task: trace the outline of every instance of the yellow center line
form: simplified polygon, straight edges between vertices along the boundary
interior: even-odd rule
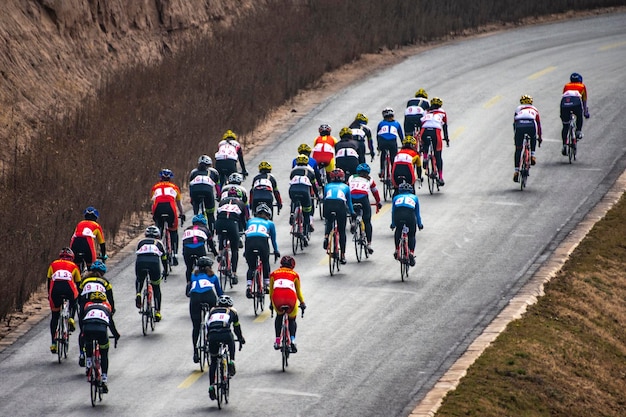
[[[451,140],[453,140],[459,137],[466,129],[464,126],[461,126],[454,131],[450,137]]]
[[[268,304],[267,309],[266,309],[253,320],[255,322],[263,322],[268,319],[270,314],[268,308],[269,310],[269,303],[272,301],[267,300]]]
[[[605,51],[607,50],[616,48],[621,47],[626,45],[626,41],[622,41],[624,42],[619,42],[603,46],[598,49],[601,51]]]
[[[489,100],[488,102],[483,105],[483,108],[490,108],[498,102],[504,97],[500,95],[497,95]]]
[[[185,379],[181,384],[179,384],[177,388],[181,389],[185,389],[188,388],[200,378],[204,373],[198,370],[196,370],[192,372],[190,376]]]
[[[553,71],[558,67],[555,66],[550,66],[529,76],[528,79],[533,80],[540,78],[540,77]]]

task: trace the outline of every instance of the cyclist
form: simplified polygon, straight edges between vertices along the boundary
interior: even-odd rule
[[[223,185],[220,181],[220,175],[216,168],[213,167],[213,162],[211,158],[212,157],[208,157],[207,164],[207,169],[209,173],[210,178],[212,179],[215,184],[215,193],[216,199],[217,201],[217,196],[221,195],[221,186]]]
[[[241,191],[236,188],[231,188],[228,192],[228,196],[222,199],[219,203],[217,210],[217,217],[215,226],[219,239],[219,248],[220,252],[224,248],[226,239],[230,240],[230,246],[232,254],[231,264],[232,272],[231,283],[234,285],[238,283],[238,278],[236,274],[238,263],[240,243],[240,231],[244,232],[249,217],[248,210],[242,200],[243,196]]]
[[[234,188],[239,190],[242,194],[242,201],[247,205],[249,200],[248,197],[248,192],[245,187],[241,185],[244,180],[244,178],[242,174],[236,172],[231,174],[228,178],[228,183],[222,187],[221,194],[221,198],[227,197],[230,189]]]
[[[136,261],[135,268],[136,280],[135,284],[136,292],[136,307],[141,309],[141,292],[143,287],[144,281],[143,271],[147,269],[153,289],[156,307],[155,320],[160,321],[162,317],[160,312],[161,308],[161,291],[160,287],[161,279],[161,266],[163,266],[164,276],[167,270],[167,254],[162,242],[160,240],[160,232],[157,226],[150,226],[144,232],[145,238],[138,243],[136,251]]]
[[[47,273],[47,287],[49,304],[52,312],[50,323],[50,329],[52,341],[50,348],[51,353],[56,354],[58,346],[56,345],[55,334],[63,303],[63,298],[66,298],[70,304],[69,329],[72,333],[75,329],[74,317],[76,310],[76,302],[78,295],[77,285],[79,285],[81,279],[80,272],[77,265],[73,262],[75,257],[73,251],[67,247],[63,247],[59,253],[58,258],[49,265]]]
[[[312,150],[310,146],[306,144],[300,144],[297,150],[299,155],[305,155],[309,158],[308,160],[308,164],[313,170],[315,174],[315,178],[317,186],[320,187],[322,182],[321,178],[320,169],[322,169],[315,159],[311,155]],[[292,160],[292,169],[297,165],[296,161],[297,157]]]
[[[346,174],[348,176],[354,174],[359,163],[365,163],[364,148],[363,146],[363,153],[360,153],[360,144],[357,140],[353,139],[352,131],[353,130],[347,127],[343,127],[340,132],[340,141],[335,146],[335,158],[336,168],[342,169]]]
[[[328,237],[333,225],[333,218],[331,213],[334,212],[339,232],[340,244],[340,260],[341,264],[345,264],[346,230],[345,232],[347,214],[350,213],[353,220],[356,216],[353,208],[350,187],[345,182],[345,174],[343,170],[339,169],[335,169],[329,173],[329,182],[326,186],[324,192],[324,204],[325,234],[322,248],[327,249],[328,245]]]
[[[200,202],[204,202],[205,213],[201,213],[207,216],[207,220],[210,228],[212,229],[214,224],[215,203],[216,191],[215,173],[211,170],[210,166],[212,162],[210,157],[206,155],[201,155],[198,159],[198,166],[190,172],[189,183],[190,198],[194,215],[199,213]]]
[[[318,130],[320,135],[314,141],[313,147],[311,155],[321,167],[325,167],[326,171],[329,172],[333,170],[335,166],[335,146],[339,140],[331,135],[332,127],[327,124],[321,124]]]
[[[186,267],[186,280],[189,282],[194,265],[194,255],[198,258],[207,255],[206,245],[208,244],[212,252],[213,256],[217,256],[218,253],[215,247],[211,230],[208,227],[206,218],[202,214],[198,214],[193,217],[191,226],[187,227],[183,233],[183,256]]]
[[[252,212],[256,212],[256,207],[261,203],[265,203],[270,208],[271,212],[270,218],[273,218],[273,203],[275,198],[279,213],[283,206],[282,198],[278,189],[276,178],[271,174],[272,166],[268,161],[263,161],[259,163],[259,174],[254,177],[252,181],[252,186],[250,192],[250,208]]]
[[[444,186],[445,182],[443,178],[443,169],[442,150],[443,140],[446,141],[447,146],[449,146],[449,141],[447,123],[447,113],[441,108],[443,101],[438,97],[433,97],[430,102],[430,108],[423,116],[421,120],[422,124],[420,135],[422,141],[423,159],[424,163],[427,163],[428,157],[428,149],[431,142],[433,145],[438,173],[437,182],[439,186]]]
[[[416,139],[411,135],[407,134],[402,142],[402,147],[398,152],[393,161],[392,170],[392,183],[394,190],[394,197],[397,193],[399,183],[406,182],[414,187],[416,179],[416,171],[417,171],[420,182],[423,181],[422,176],[422,168],[419,154],[416,149],[417,145]]]
[[[365,147],[364,142],[367,141],[367,145],[371,157],[371,161],[373,161],[375,156],[375,151],[373,145],[372,135],[370,127],[367,125],[368,119],[364,114],[358,113],[355,118],[353,122],[349,126],[349,128],[353,129],[353,138],[364,143],[362,144],[363,150],[363,154],[365,154]]]
[[[380,196],[373,178],[369,175],[371,171],[370,166],[366,163],[360,163],[356,169],[356,174],[351,176],[348,181],[353,205],[356,203],[360,203],[362,207],[362,218],[365,226],[365,230],[367,241],[367,249],[370,254],[374,253],[371,247],[372,236],[371,211],[369,199],[370,191],[376,201],[376,214],[382,208],[382,204],[380,200]],[[351,226],[352,232],[356,231],[357,224]]]
[[[95,244],[98,243],[100,248],[100,256],[103,261],[107,259],[105,238],[102,227],[97,221],[99,217],[99,211],[90,205],[83,211],[84,219],[78,223],[72,236],[70,243],[70,247],[75,256],[74,260],[77,265],[81,266],[84,261],[88,269],[97,258],[97,254]]]
[[[235,343],[231,329],[231,325],[236,336],[238,337],[240,346],[246,343],[242,333],[238,315],[231,297],[227,295],[222,295],[218,300],[218,305],[210,311],[208,331],[209,339],[210,363],[209,372],[211,384],[209,388],[209,395],[212,401],[216,399],[216,390],[214,385],[217,362],[216,358],[219,352],[219,347],[220,343],[224,343],[228,345],[231,360],[229,364],[229,373],[231,377],[236,374],[235,361]]]
[[[535,150],[538,138],[540,145],[542,141],[542,134],[539,111],[533,105],[533,98],[529,95],[521,95],[520,101],[520,105],[515,109],[513,126],[514,130],[514,141],[515,145],[514,162],[515,170],[513,180],[519,182],[519,162],[522,151],[524,136],[526,134],[530,135],[531,144],[531,166],[536,164]]]
[[[402,233],[403,226],[406,225],[409,230],[408,234],[409,260],[411,266],[415,266],[415,259],[414,252],[416,241],[415,237],[416,231],[416,227],[422,230],[423,226],[420,214],[418,197],[413,192],[413,187],[407,183],[403,183],[399,185],[399,194],[394,197],[392,201],[392,218],[391,229],[395,229],[395,233],[394,237],[396,250],[393,257],[397,259],[397,252]]]
[[[312,204],[311,195],[319,196],[319,192],[315,180],[315,174],[308,162],[309,158],[305,154],[301,154],[296,157],[296,166],[291,170],[290,177],[290,182],[289,195],[291,200],[290,217],[289,223],[293,226],[294,218],[294,211],[298,200],[302,206],[304,226],[304,244],[308,245],[306,238],[309,232],[314,232],[312,210]]]
[[[97,341],[100,347],[102,378],[102,392],[108,393],[107,381],[108,383],[108,367],[109,363],[108,356],[109,344],[108,329],[110,329],[117,343],[121,336],[117,330],[113,318],[113,310],[111,306],[107,301],[106,294],[98,291],[90,293],[89,300],[85,305],[83,320],[83,327],[84,343],[83,348],[86,352],[86,367],[90,368],[92,365],[93,350],[92,352],[93,341]]]
[[[562,154],[567,156],[567,151],[566,147],[568,126],[569,126],[570,114],[572,111],[576,116],[576,136],[579,141],[583,138],[582,128],[583,124],[583,116],[589,119],[589,113],[587,105],[587,92],[585,84],[583,82],[583,77],[578,73],[573,72],[570,76],[570,82],[564,85],[560,106],[560,115],[563,125],[561,134],[563,143]]]
[[[194,351],[193,358],[194,363],[198,363],[200,358],[195,348],[200,332],[202,315],[201,313],[202,309],[201,304],[206,303],[212,308],[217,305],[218,297],[223,296],[223,291],[221,287],[219,279],[212,270],[213,261],[207,256],[201,256],[197,262],[197,269],[191,276],[190,281],[187,282],[186,293],[190,299],[189,304],[189,309],[193,327],[192,335],[192,339]]]
[[[270,256],[268,239],[271,239],[275,259],[280,257],[276,240],[276,229],[274,223],[270,220],[272,212],[268,205],[264,203],[260,203],[255,210],[255,216],[248,221],[247,228],[245,232],[245,248],[244,255],[248,265],[247,278],[246,297],[251,299],[253,296],[251,292],[252,280],[257,264],[257,260],[260,256],[263,266],[263,278],[264,292],[268,294],[269,278],[269,254]],[[254,253],[255,249],[259,253]]]
[[[223,135],[222,139],[218,144],[218,150],[215,154],[215,167],[218,171],[220,175],[220,184],[224,185],[227,179],[232,173],[237,172],[237,161],[239,162],[243,176],[246,177],[248,173],[245,167],[242,146],[237,140],[237,135],[231,130],[227,130]]]
[[[173,265],[178,265],[177,255],[178,251],[179,236],[178,231],[178,219],[181,219],[181,227],[186,218],[183,209],[181,201],[181,193],[179,187],[171,181],[174,176],[173,172],[168,169],[162,169],[159,174],[160,180],[151,188],[152,212],[154,221],[163,236],[164,220],[162,216],[167,215],[168,230],[170,231],[173,256]]]
[[[428,93],[421,87],[415,94],[415,98],[409,99],[405,110],[404,125],[404,131],[406,135],[414,135],[421,130],[421,120],[423,116],[429,108]]]
[[[290,256],[283,256],[280,261],[281,266],[270,274],[270,308],[276,311],[277,315],[275,321],[275,336],[274,349],[280,349],[280,335],[282,326],[283,316],[282,306],[290,306],[286,311],[288,315],[288,324],[291,343],[291,353],[297,353],[296,340],[298,305],[304,311],[306,307],[301,289],[301,283],[299,275],[294,269],[296,263],[294,258]]]
[[[393,108],[386,107],[382,112],[383,120],[378,124],[377,131],[377,148],[380,152],[380,169],[379,176],[381,179],[384,177],[383,172],[385,157],[385,151],[389,152],[390,161],[393,161],[397,152],[397,144],[398,138],[401,142],[404,138],[404,135],[402,127],[394,118],[395,116]]]
[[[79,326],[81,330],[79,334],[79,366],[84,366],[83,333],[82,334],[83,326],[82,319],[84,315],[84,311],[85,305],[89,300],[90,295],[95,292],[102,292],[106,294],[107,299],[111,306],[112,315],[115,313],[115,307],[112,284],[104,277],[107,271],[106,265],[101,260],[96,260],[91,266],[89,271],[83,276],[78,289],[80,293],[78,298],[79,316]]]

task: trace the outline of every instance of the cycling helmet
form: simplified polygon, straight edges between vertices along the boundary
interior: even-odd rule
[[[169,169],[162,169],[159,173],[161,180],[169,180],[174,177],[174,176],[173,172]]]
[[[412,146],[416,146],[417,144],[417,142],[413,135],[406,135],[404,139],[402,141],[402,145],[404,146],[408,145]]]
[[[91,218],[91,219],[95,220],[99,218],[99,214],[98,210],[93,207],[94,206],[89,206],[84,210],[83,214],[86,220]]]
[[[231,130],[229,128],[223,135],[222,139],[224,140],[231,139],[235,140],[237,139],[237,135]]]
[[[243,181],[244,180],[242,175],[240,173],[236,172],[233,172],[228,178],[228,183],[231,184],[235,184],[240,185]]]
[[[292,269],[295,267],[296,263],[295,259],[291,256],[287,255],[281,258],[280,263],[281,267],[286,267]]]
[[[430,106],[433,107],[441,107],[443,103],[442,99],[441,99],[438,97],[433,97],[430,102]]]
[[[347,136],[352,137],[352,129],[351,129],[347,127],[343,127],[340,132],[340,138],[343,138]]]
[[[368,174],[371,172],[371,168],[370,167],[367,163],[360,163],[356,168],[356,173],[365,172]]]
[[[154,238],[159,239],[161,235],[159,228],[156,226],[152,225],[152,226],[147,227],[145,231],[145,237]]]
[[[90,266],[90,270],[93,271],[97,271],[103,273],[103,274],[107,272],[107,268],[103,261],[99,261],[101,260],[97,260]]]
[[[355,118],[355,120],[364,123],[362,124],[367,124],[368,122],[368,117],[361,113],[358,113]]]
[[[570,75],[570,82],[574,82],[581,83],[583,82],[583,76],[578,73],[575,72]]]
[[[422,98],[428,99],[428,95],[426,91],[422,88],[421,88],[415,93],[415,97],[417,98],[421,97]]]
[[[524,104],[531,105],[533,104],[533,98],[529,95],[522,95],[520,99],[520,104]]]
[[[207,221],[206,217],[202,214],[198,214],[194,216],[192,220],[192,224],[199,223],[203,223],[201,224],[207,225]]]
[[[207,155],[201,155],[198,159],[198,165],[203,164],[208,166],[212,165],[212,159]]]
[[[228,190],[228,197],[234,197],[240,199],[244,198],[243,197],[243,192],[239,189],[235,187],[233,187]]]
[[[338,168],[336,168],[329,173],[330,181],[341,182],[345,181],[345,173],[342,169]]]
[[[272,166],[269,162],[265,161],[263,161],[259,163],[258,168],[260,172],[266,171],[269,172],[272,170]]]
[[[103,302],[107,301],[107,298],[106,293],[100,292],[101,291],[96,291],[91,293],[90,292],[89,299],[90,301],[97,302]]]
[[[306,144],[303,144],[299,145],[297,150],[298,154],[304,154],[308,155],[310,154],[312,150],[310,146]]]
[[[414,190],[412,185],[408,183],[404,182],[400,184],[398,188],[400,193],[413,193]]]
[[[75,256],[73,252],[70,248],[66,247],[63,247],[59,253],[59,258],[67,260],[72,261],[74,260]]]
[[[299,154],[296,158],[296,165],[307,165],[309,161],[309,157],[308,156],[303,154]]]
[[[231,307],[232,307],[234,303],[231,297],[227,295],[222,295],[218,300],[218,306]]]
[[[202,256],[198,258],[197,262],[197,266],[200,268],[211,267],[213,264],[214,263],[212,259],[207,256]]]
[[[265,203],[261,203],[259,204],[258,204],[255,210],[255,214],[258,215],[262,213],[264,213],[269,217],[273,216],[272,215],[272,212],[270,207]]]
[[[392,108],[388,107],[383,109],[382,114],[383,118],[392,117],[394,117],[394,111]]]
[[[330,135],[332,129],[330,125],[326,124],[321,124],[318,130],[321,136],[325,136]]]

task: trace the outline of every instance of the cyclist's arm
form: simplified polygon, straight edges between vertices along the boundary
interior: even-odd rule
[[[272,222],[270,222],[270,225],[269,232],[274,252],[278,253],[279,251],[276,239],[276,231],[275,224]]]
[[[113,317],[113,311],[112,313],[109,317],[109,327],[115,339],[119,339],[120,335],[116,328]],[[112,303],[111,306],[114,311]]]
[[[156,243],[158,249],[162,254],[160,258],[163,267],[163,271],[167,271],[167,253],[165,248],[163,244],[160,240],[155,239],[155,245]]]
[[[238,155],[238,160],[242,170],[242,173],[246,173],[244,174],[247,175],[247,170],[246,170],[243,156],[243,152],[241,147],[238,147],[237,153]]]
[[[296,275],[296,279],[295,277],[294,282],[298,299],[300,303],[304,303],[304,298],[302,294],[300,283],[299,275],[297,273]]]
[[[79,285],[81,281],[81,277],[80,272],[77,266],[73,269],[72,274],[72,276],[75,283],[75,284]]]
[[[419,204],[419,200],[416,196],[415,201],[416,204],[415,207],[416,223],[420,228],[423,227],[423,226],[420,214]]]
[[[353,207],[351,194],[350,193],[348,188],[348,192],[346,194],[346,198],[349,211],[350,215],[355,215],[355,212]]]
[[[210,281],[214,284],[215,291],[218,297],[224,295],[219,278],[214,274],[210,277],[209,276]]]

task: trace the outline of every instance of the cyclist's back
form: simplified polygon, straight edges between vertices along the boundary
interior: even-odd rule
[[[582,139],[583,116],[589,119],[589,114],[587,106],[587,91],[581,75],[573,72],[570,76],[570,82],[564,85],[563,90],[560,107],[560,115],[563,125],[562,132],[561,132],[563,144],[562,154],[566,155],[567,132],[571,113],[575,114],[576,118],[576,136],[578,140]]]
[[[231,281],[233,285],[238,282],[238,278],[236,274],[238,265],[240,232],[245,230],[247,221],[249,217],[248,210],[246,206],[241,199],[242,195],[238,189],[233,188],[229,190],[228,197],[222,199],[219,203],[217,210],[217,215],[215,229],[219,237],[219,250],[221,251],[224,247],[225,239],[229,239],[232,255],[232,261],[231,265],[233,275]]]
[[[313,148],[310,155],[320,164],[324,165],[327,172],[329,172],[333,170],[335,166],[335,146],[339,140],[331,135],[332,128],[327,124],[322,124],[318,130],[320,134],[314,141]]]
[[[220,184],[224,185],[228,176],[237,171],[237,162],[239,162],[244,177],[248,175],[245,166],[243,155],[243,150],[241,145],[237,140],[237,135],[231,130],[227,130],[223,135],[222,139],[218,144],[218,150],[215,154],[215,167],[218,171],[220,175]]]
[[[361,147],[358,141],[353,138],[352,129],[345,127],[340,130],[340,141],[335,146],[335,150],[336,154],[335,158],[336,162],[336,167],[341,169],[345,172],[347,176],[354,174],[359,163],[364,163],[365,159],[364,152],[364,145],[363,148],[363,152],[359,152]]]
[[[378,124],[377,131],[377,146],[380,151],[380,168],[379,177],[383,179],[383,168],[385,164],[385,152],[388,152],[390,157],[390,161],[393,161],[397,152],[398,144],[398,140],[402,141],[404,137],[402,126],[394,119],[395,115],[393,109],[388,107],[382,110],[383,120]]]
[[[405,110],[404,123],[404,133],[407,135],[413,135],[420,130],[422,117],[427,111],[429,107],[428,95],[425,90],[420,88],[415,94],[415,98],[409,99]]]
[[[340,169],[334,169],[329,175],[330,182],[326,186],[324,192],[324,207],[325,229],[325,235],[322,248],[327,249],[328,245],[328,237],[333,227],[333,220],[337,220],[337,225],[339,232],[340,248],[341,256],[340,263],[345,264],[346,220],[348,213],[354,217],[355,213],[353,208],[350,187],[345,182],[345,173]],[[334,211],[335,216],[331,215]]]
[[[371,128],[367,124],[369,119],[364,114],[358,113],[355,117],[354,121],[349,125],[349,128],[353,129],[353,137],[357,140],[363,142],[363,147],[365,146],[364,143],[367,142],[367,146],[371,157],[371,161],[373,161],[375,156],[375,150],[373,146],[373,142]],[[365,155],[365,149],[363,153]]]
[[[395,230],[394,238],[396,251],[393,252],[395,257],[402,234],[402,226],[406,225],[409,230],[408,234],[409,258],[411,266],[415,265],[414,251],[416,242],[415,238],[416,226],[421,230],[423,226],[420,214],[418,197],[413,192],[413,187],[405,182],[399,186],[399,193],[392,199],[392,219],[391,228]]]

